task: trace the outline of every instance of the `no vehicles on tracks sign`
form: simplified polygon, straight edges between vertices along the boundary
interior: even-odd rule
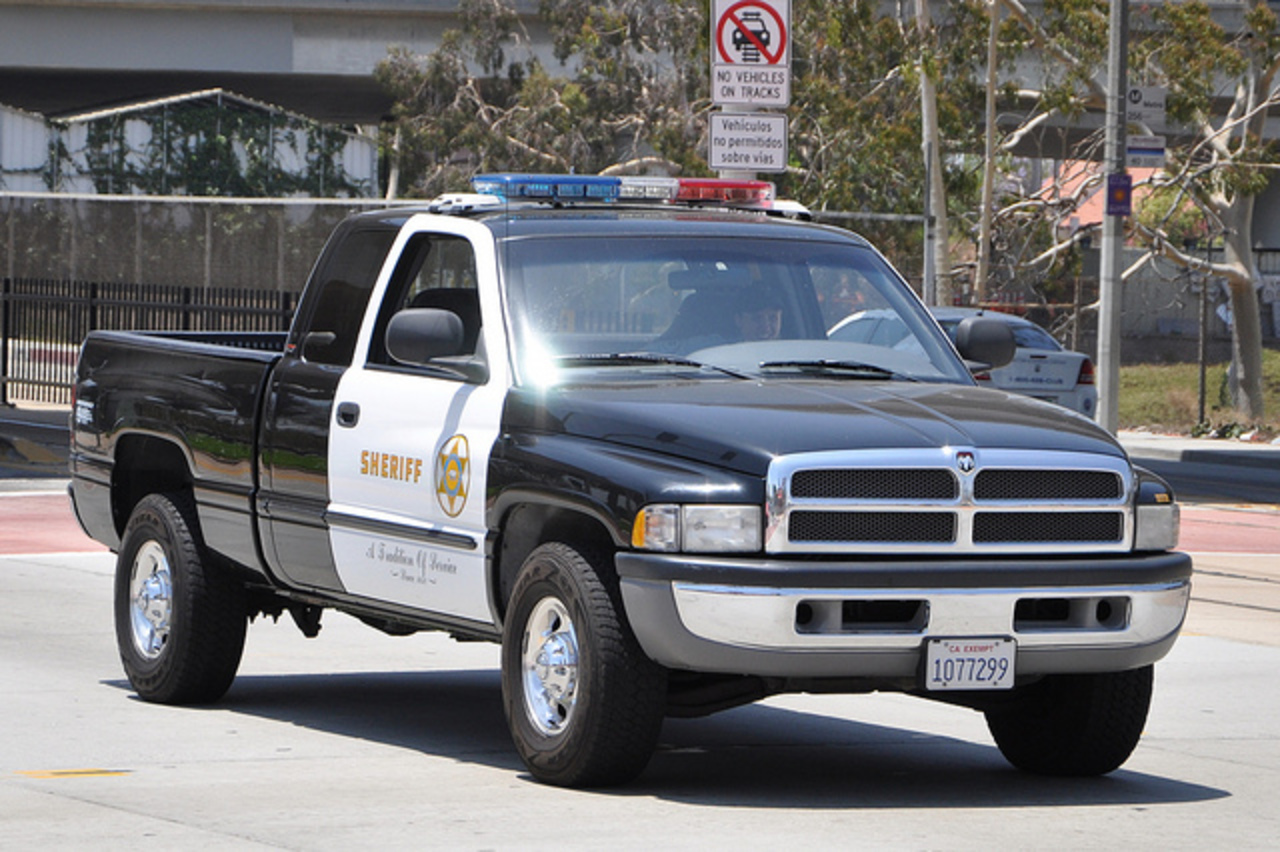
[[[712,62],[712,95],[714,104],[760,107],[786,107],[790,100],[790,0],[713,0],[711,24]]]

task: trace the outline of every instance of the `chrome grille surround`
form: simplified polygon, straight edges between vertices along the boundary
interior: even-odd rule
[[[776,457],[767,474],[765,550],[769,553],[846,554],[994,554],[1117,553],[1131,550],[1134,532],[1132,469],[1124,458],[1097,454],[1058,451],[977,449],[972,447],[949,447],[933,449],[834,451]],[[937,489],[916,499],[903,499],[902,487],[890,488],[882,500],[861,488],[845,497],[824,488],[822,498],[792,495],[793,478],[800,472],[803,480],[876,482],[891,480],[900,475],[912,481],[937,480],[937,473],[922,477],[925,471],[945,472],[958,482],[954,498],[940,497]],[[807,529],[888,530],[880,540],[815,540]],[[951,540],[911,534],[911,527],[923,514],[945,514],[930,526],[934,529],[954,529]],[[983,541],[975,533],[975,520],[982,515],[984,529],[1001,529],[1005,538],[1026,529],[1026,540]],[[974,485],[985,471],[1007,484],[985,500],[978,497]],[[803,512],[805,530],[793,538],[792,516]],[[830,514],[829,524],[815,523],[814,514]],[[1061,537],[1053,535],[1055,517],[1063,524]],[[866,513],[870,524],[843,515]],[[840,471],[869,471],[877,473],[852,477]],[[1099,539],[1080,532],[1097,528]],[[900,518],[901,529],[894,533],[894,517]],[[1081,483],[1079,492],[1070,483]]]

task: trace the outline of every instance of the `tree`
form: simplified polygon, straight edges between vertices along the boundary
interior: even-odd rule
[[[394,120],[387,136],[399,167],[397,184],[413,196],[462,189],[471,175],[481,170],[518,169],[545,171],[706,173],[706,114],[713,108],[709,92],[707,4],[701,0],[622,0],[584,4],[575,0],[544,0],[539,14],[549,28],[559,68],[546,67],[535,59],[517,15],[499,0],[468,0],[461,5],[462,27],[446,35],[440,49],[425,57],[394,49],[377,73],[395,99]],[[908,23],[884,14],[880,3],[857,0],[848,3],[796,5],[792,15],[793,70],[790,168],[775,177],[781,194],[800,199],[817,210],[866,211],[876,214],[917,214],[922,210],[919,99],[921,68],[939,83],[939,123],[946,146],[939,158],[960,149],[974,132],[966,109],[955,102],[978,91],[963,74],[950,73],[968,54],[967,44],[936,29],[919,36]],[[888,226],[875,236],[890,254],[902,259],[919,257],[918,225]],[[963,203],[975,183],[967,170],[949,165],[945,172],[947,190]],[[940,21],[948,29],[971,8],[964,2]]]
[[[1199,267],[1229,283],[1233,313],[1233,403],[1254,421],[1263,418],[1261,371],[1261,326],[1256,290],[1260,282],[1251,244],[1254,204],[1280,159],[1263,132],[1268,109],[1277,103],[1276,75],[1280,68],[1280,27],[1266,2],[1240,0],[1240,25],[1230,31],[1219,22],[1225,7],[1210,7],[1201,0],[1144,7],[1131,23],[1130,82],[1168,87],[1168,117],[1178,125],[1165,173],[1151,182],[1163,214],[1151,222],[1135,219],[1132,235],[1148,249],[1147,258],[1161,256],[1183,265]],[[1034,103],[1019,127],[1007,135],[1001,147],[1008,152],[1058,117],[1070,119],[1103,105],[1101,45],[1105,44],[1106,7],[1102,0],[1049,0],[1038,18],[1017,0],[1001,0],[1017,30],[1006,29],[1002,54],[1007,61],[1029,47],[1040,51],[1047,80],[1040,88],[1019,86],[1020,99]],[[998,230],[1064,220],[1101,182],[1100,172],[1068,190],[1009,198],[995,216]],[[1026,254],[1015,262],[1019,270],[1044,269],[1071,259],[1079,232],[1062,241],[1058,228],[1040,228],[1039,239],[1022,244]],[[1202,211],[1210,232],[1223,235],[1224,258],[1211,265],[1183,250],[1188,203]],[[1086,138],[1076,148],[1079,159],[1096,159],[1097,138]]]
[[[544,0],[541,7],[563,75],[555,75],[534,56],[515,10],[499,0],[464,0],[460,7],[462,29],[446,33],[441,48],[425,58],[394,48],[375,74],[395,99],[391,132],[397,135],[399,179],[408,194],[430,195],[463,187],[470,176],[480,171],[517,170],[584,173],[706,170],[697,152],[704,122],[702,115],[708,108],[705,54],[706,10],[697,0],[626,0],[614,3],[585,3],[568,0]]]
[[[1214,232],[1222,234],[1223,260],[1210,264],[1189,255],[1161,225],[1140,229],[1152,252],[1186,266],[1201,267],[1227,281],[1233,317],[1232,382],[1233,404],[1255,422],[1264,416],[1261,368],[1262,333],[1257,290],[1261,283],[1252,243],[1253,219],[1257,197],[1267,186],[1270,171],[1280,164],[1274,143],[1264,137],[1268,110],[1280,102],[1276,76],[1280,71],[1280,24],[1267,2],[1248,0],[1235,4],[1241,13],[1241,24],[1232,31],[1219,24],[1203,0],[1154,7],[1150,14],[1155,25],[1135,46],[1133,66],[1148,82],[1169,86],[1168,117],[1188,128],[1188,142],[1171,151],[1165,175],[1155,185],[1170,188],[1200,208]],[[1180,208],[1171,203],[1170,216]],[[1216,103],[1226,101],[1225,111]]]
[[[923,140],[936,130],[934,212],[942,222],[951,211],[968,208],[979,184],[954,156],[974,143],[977,131],[971,119],[973,106],[981,103],[973,58],[981,37],[981,4],[965,0],[950,4],[939,18],[923,23],[886,14],[883,4],[861,0],[840,3],[793,5],[793,76],[791,116],[791,170],[779,180],[780,192],[799,198],[817,210],[862,211],[874,214],[919,214],[925,207],[926,172]],[[917,264],[923,249],[919,226],[883,227],[875,233],[876,242],[902,265]],[[936,256],[940,289],[944,291],[951,272],[947,251],[939,247]],[[935,113],[922,123],[923,104],[931,104]]]

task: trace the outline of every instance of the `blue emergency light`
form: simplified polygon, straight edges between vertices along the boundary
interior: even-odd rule
[[[509,200],[525,199],[551,201],[594,200],[599,201],[611,201],[619,196],[620,179],[616,177],[536,174],[513,174],[506,173],[478,175],[472,179],[473,190],[478,193],[492,195]]]

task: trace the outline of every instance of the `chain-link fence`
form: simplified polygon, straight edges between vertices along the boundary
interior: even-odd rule
[[[0,274],[4,286],[0,309],[0,402],[68,403],[76,353],[85,335],[93,329],[212,330],[284,330],[316,257],[334,226],[356,209],[385,206],[378,200],[242,200],[201,198],[115,197],[11,193],[0,195]]]
[[[12,193],[0,195],[0,277],[141,282],[191,287],[297,291],[302,287],[318,253],[335,225],[353,211],[386,205],[381,200],[247,200],[183,197],[179,198]]]

